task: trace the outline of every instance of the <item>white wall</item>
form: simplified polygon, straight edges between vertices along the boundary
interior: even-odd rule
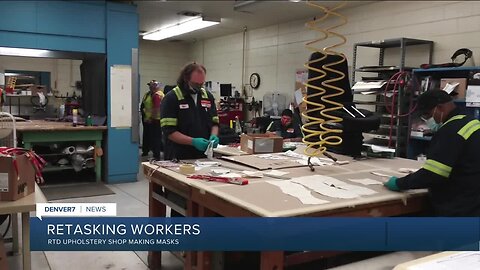
[[[353,50],[353,44],[357,42],[402,37],[407,37],[431,40],[435,41],[434,63],[441,63],[448,62],[454,51],[460,48],[465,47],[472,49],[477,57],[477,66],[480,59],[480,1],[457,1],[453,2],[433,1],[383,1],[340,11],[348,17],[348,24],[337,31],[347,36],[347,43],[337,50],[345,53],[351,65]],[[260,99],[266,91],[279,91],[291,97],[294,90],[295,70],[302,67],[310,53],[305,47],[305,43],[319,36],[313,31],[307,29],[304,25],[307,19],[247,31],[245,84],[248,83],[248,78],[253,71],[259,73],[261,77],[261,85],[254,95]],[[190,47],[191,57],[206,64],[208,80],[224,82],[232,82],[238,90],[241,84],[242,48],[242,33],[241,33],[196,42]],[[424,49],[411,47],[407,52],[411,57],[407,58],[407,65],[419,65],[428,61]],[[374,64],[378,63],[377,53],[362,51],[362,55],[367,56],[358,58],[360,65]],[[386,64],[393,64],[398,63],[398,56],[395,51],[386,56]]]
[[[141,97],[148,89],[147,83],[152,80],[156,80],[165,85],[175,85],[180,70],[190,59],[189,45],[182,43],[157,42],[141,40],[139,47],[139,57],[140,83]]]

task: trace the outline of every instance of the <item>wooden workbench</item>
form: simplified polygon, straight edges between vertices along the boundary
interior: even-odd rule
[[[37,143],[47,143],[70,142],[80,142],[87,141],[94,142],[96,148],[102,148],[103,133],[107,130],[107,126],[79,126],[73,127],[72,123],[47,121],[41,120],[32,120],[34,121],[18,122],[16,124],[16,129],[23,142],[24,148],[28,149],[32,149],[33,145]],[[95,170],[97,183],[101,181],[102,173],[102,158],[95,155]]]
[[[30,234],[30,212],[36,211],[36,203],[46,203],[47,201],[43,193],[39,187],[35,183],[35,192],[25,197],[15,201],[0,201],[0,215],[7,214],[12,214],[12,226],[13,246],[13,250],[14,254],[18,253],[19,249],[18,240],[19,239],[18,222],[17,214],[21,212],[22,228],[22,246],[23,266],[23,270],[30,270],[31,268]]]
[[[315,205],[304,205],[299,200],[284,193],[278,188],[266,182],[266,180],[279,180],[266,177],[254,179],[249,179],[250,183],[245,186],[238,186],[229,184],[203,181],[189,179],[184,175],[169,169],[162,168],[143,162],[144,173],[150,181],[149,196],[149,202],[150,216],[165,216],[167,206],[177,210],[182,210],[176,202],[168,199],[165,192],[176,194],[186,200],[186,208],[182,211],[188,216],[197,217],[219,215],[227,217],[287,217],[306,216],[321,217],[362,216],[381,217],[403,215],[417,213],[427,209],[426,191],[422,190],[399,193],[390,191],[379,185],[368,187],[378,192],[374,195],[348,200],[331,198],[314,193],[316,197],[330,201],[330,203]],[[367,178],[380,179],[370,173],[373,171],[380,172],[385,174],[403,176],[398,172],[398,168],[421,168],[421,163],[413,160],[401,159],[374,159],[362,161],[355,161],[348,157],[343,157],[336,155],[341,160],[350,160],[350,164],[318,167],[313,174],[307,167],[283,169],[291,173],[287,177],[295,177],[315,174],[328,175],[344,181],[348,178]],[[285,257],[283,251],[261,252],[261,270],[282,269],[286,266],[324,257],[326,253],[295,253]],[[185,263],[185,269],[208,269],[212,267],[211,254],[207,252],[188,252]],[[160,269],[161,261],[160,252],[150,252],[149,257],[150,269]],[[239,170],[252,169],[223,160],[219,160],[224,167],[233,168]]]

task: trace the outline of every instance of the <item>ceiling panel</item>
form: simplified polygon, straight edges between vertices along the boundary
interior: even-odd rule
[[[149,32],[163,27],[181,22],[189,18],[189,17],[176,14],[183,11],[192,11],[202,13],[205,17],[221,18],[222,22],[218,25],[205,29],[171,38],[176,40],[193,41],[241,32],[245,25],[249,29],[253,29],[315,16],[319,14],[318,10],[307,5],[304,1],[300,2],[286,1],[165,1],[134,1],[137,6],[140,17],[140,32],[144,31]],[[345,8],[368,4],[374,1],[350,1]],[[321,3],[326,6],[333,6],[337,5],[342,1],[316,1]],[[235,8],[235,5],[244,2],[250,2],[240,8]]]

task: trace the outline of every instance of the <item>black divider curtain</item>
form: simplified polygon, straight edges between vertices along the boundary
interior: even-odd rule
[[[84,59],[80,67],[82,86],[83,108],[85,115],[106,116],[106,87],[107,89],[106,80],[106,56],[100,56],[98,57],[93,57],[89,59]]]

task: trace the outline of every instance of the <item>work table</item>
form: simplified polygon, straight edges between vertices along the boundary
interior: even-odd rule
[[[77,125],[75,128],[71,122],[59,122],[40,120],[32,120],[30,121],[20,122],[16,122],[16,127],[17,131],[23,132],[34,131],[67,131],[90,130],[105,130],[108,128],[105,126],[83,126]]]
[[[314,197],[329,201],[323,204],[304,204],[298,199],[283,192],[276,186],[272,185],[269,181],[288,181],[268,177],[258,178],[248,178],[249,184],[243,186],[217,182],[211,182],[189,178],[177,169],[165,168],[145,162],[143,166],[144,175],[149,179],[149,211],[151,217],[166,217],[166,205],[187,216],[194,217],[222,216],[227,217],[376,217],[382,217],[417,214],[428,209],[427,190],[417,190],[405,192],[395,192],[387,190],[383,185],[369,185],[368,188],[374,190],[376,194],[350,199],[345,199],[329,197],[312,192]],[[371,172],[375,172],[389,175],[404,176],[398,169],[405,168],[419,169],[423,163],[417,161],[398,158],[392,159],[371,159],[356,161],[349,157],[334,154],[340,161],[348,160],[349,164],[341,165],[315,166],[315,172],[311,172],[308,167],[285,168],[280,170],[289,172],[288,177],[293,178],[312,175],[329,176],[345,182],[352,178],[368,178],[386,181],[387,177],[380,178]],[[283,269],[286,264],[292,265],[328,256],[321,252],[317,254],[308,252],[285,254],[282,250],[272,252],[261,252],[260,269]],[[212,254],[207,252],[187,252],[185,262],[185,269],[210,269],[213,264]],[[247,170],[256,172],[256,169],[227,160],[215,159],[222,164],[219,168],[226,168],[237,171]],[[152,251],[149,255],[149,263],[150,269],[161,269],[161,253]],[[200,169],[196,174],[205,174],[210,172],[213,167]],[[184,199],[186,203],[186,208],[182,208],[176,196]],[[297,153],[301,153],[302,149],[297,149]],[[230,157],[247,157],[234,155]],[[194,163],[194,160],[184,162]]]
[[[79,126],[78,124],[75,128],[71,122],[59,122],[40,120],[31,120],[33,121],[20,122],[16,122],[16,129],[20,139],[23,143],[23,147],[27,149],[32,149],[34,144],[55,144],[61,142],[89,142],[93,143],[96,149],[94,157],[95,159],[95,165],[96,181],[100,183],[102,176],[102,155],[103,151],[101,151],[103,138],[103,133],[107,131],[107,126]],[[62,167],[44,168],[43,172],[50,171],[56,171],[65,168],[66,166]],[[74,168],[70,166],[69,168]]]

